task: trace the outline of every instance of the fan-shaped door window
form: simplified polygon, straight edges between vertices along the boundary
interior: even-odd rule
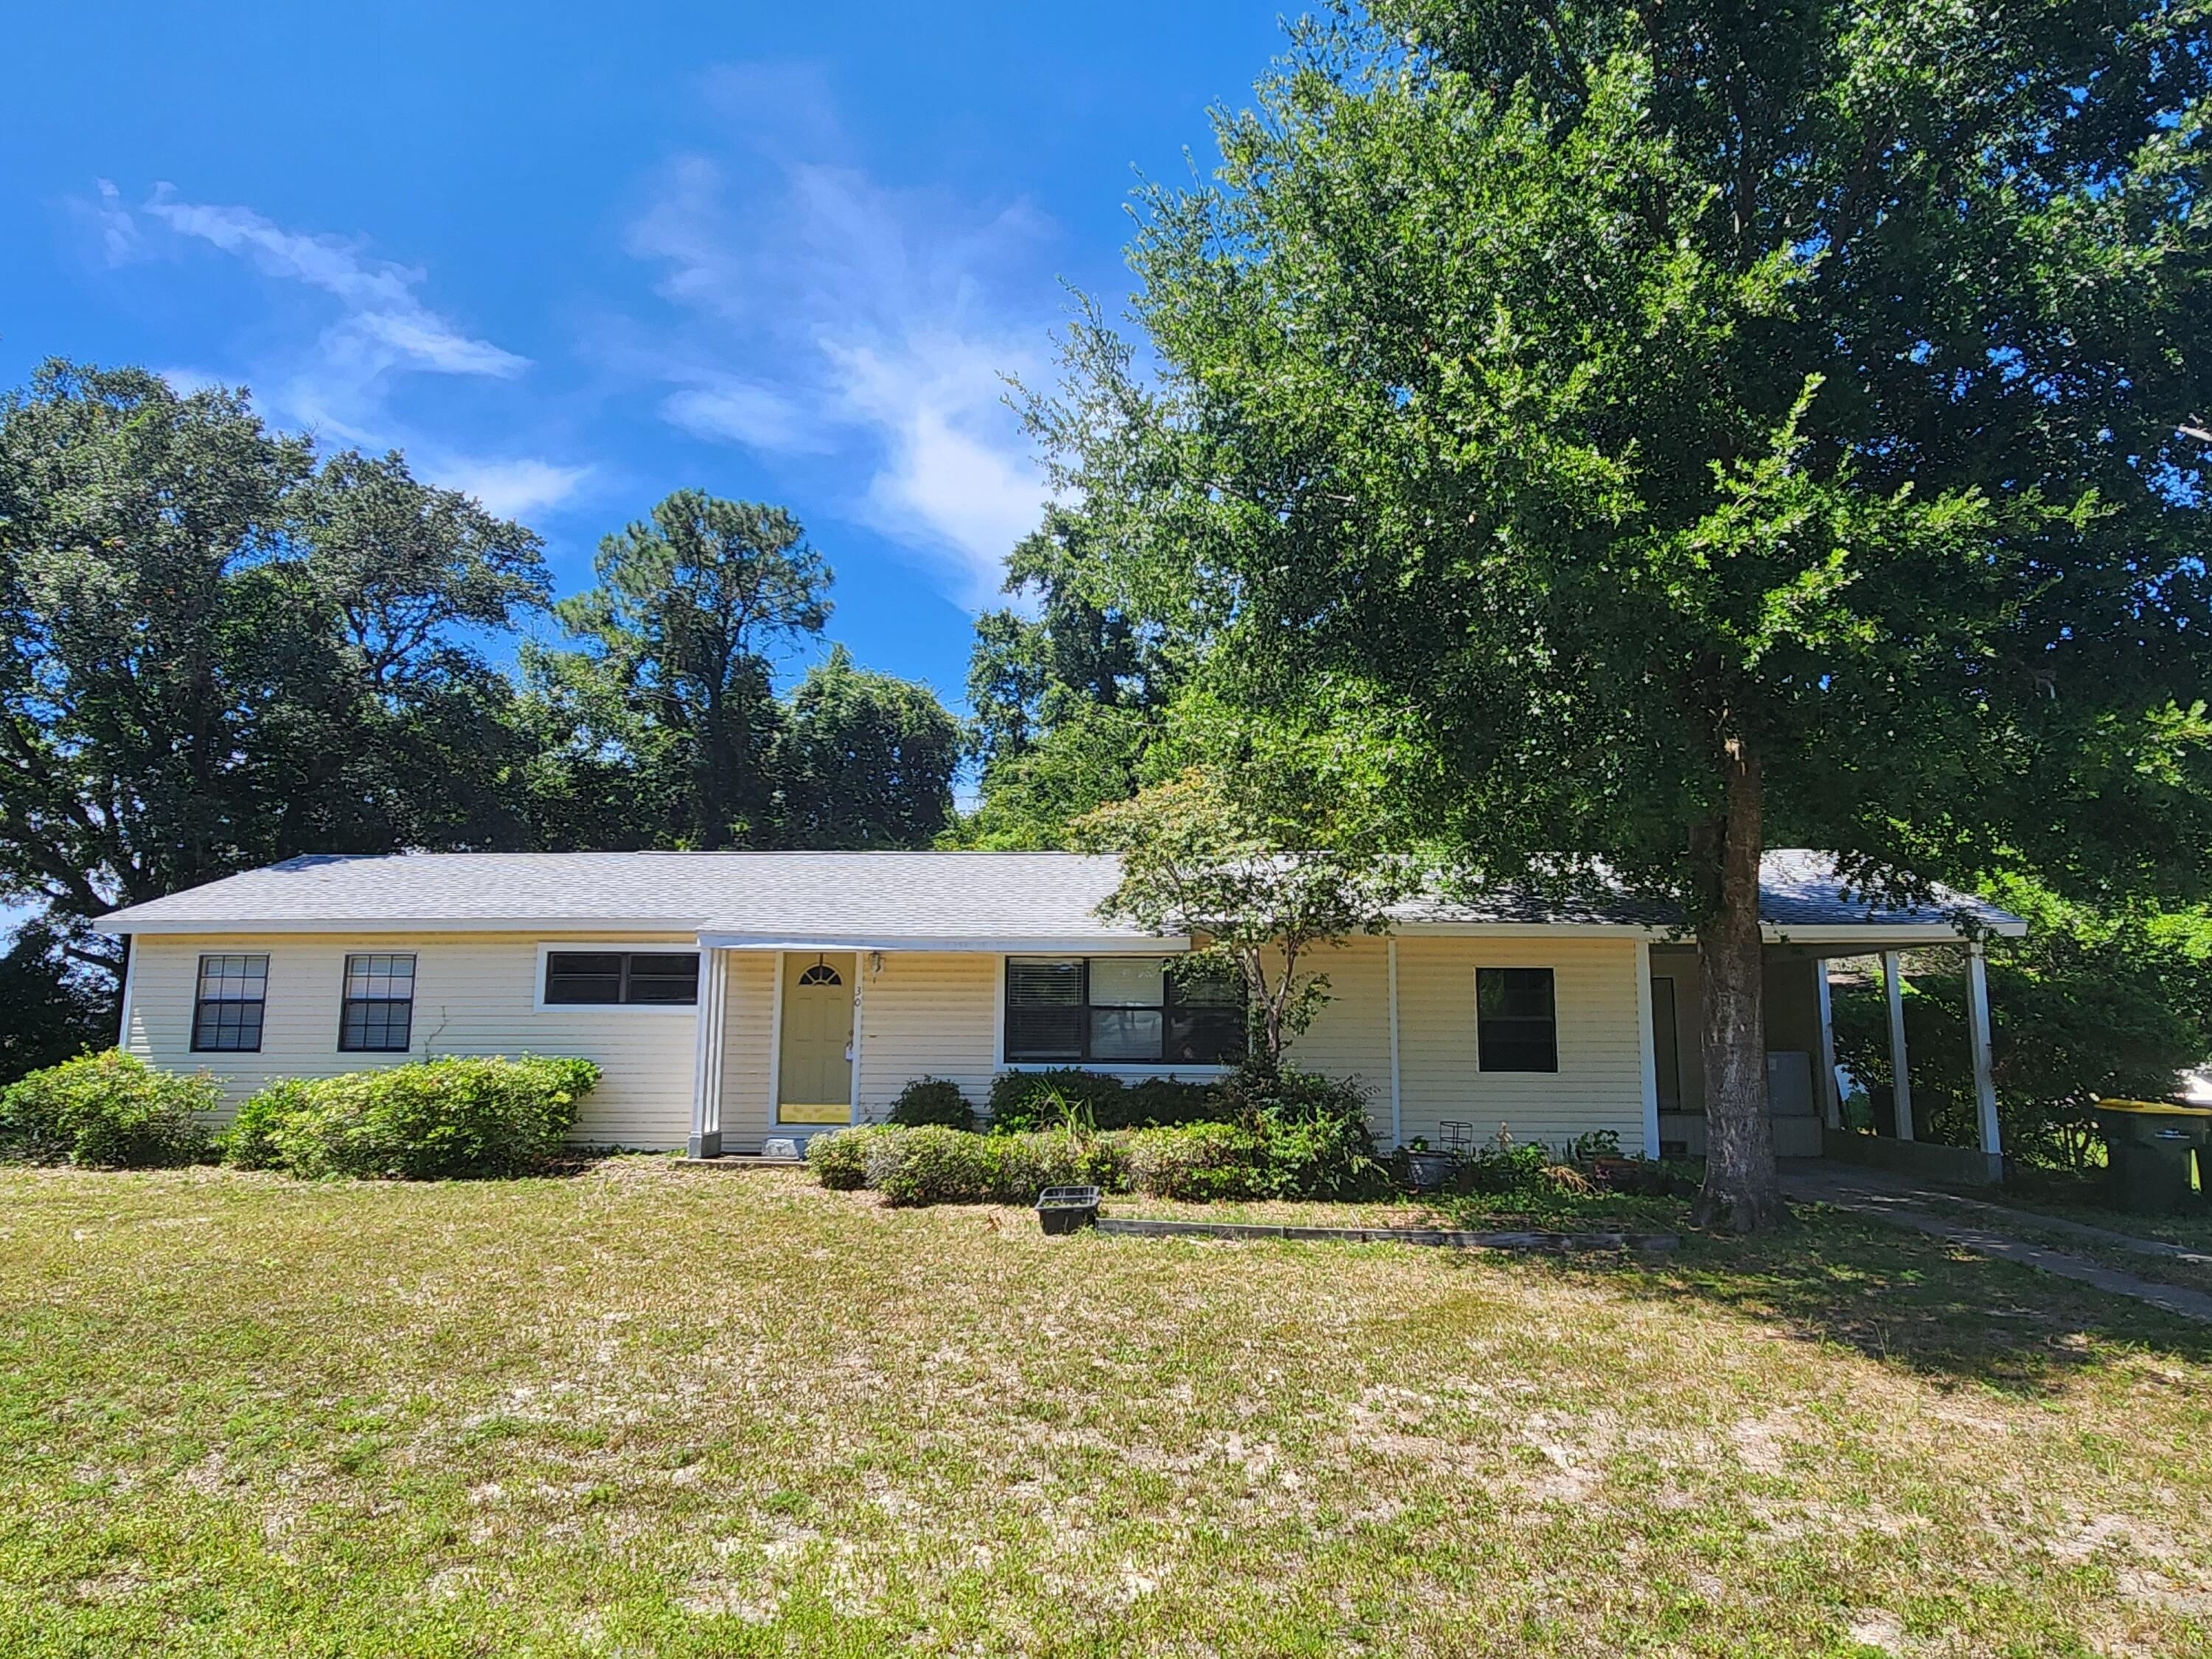
[[[842,975],[833,968],[823,963],[818,963],[805,969],[799,976],[797,983],[803,988],[836,987],[842,985]]]

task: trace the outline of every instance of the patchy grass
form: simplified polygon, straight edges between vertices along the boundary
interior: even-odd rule
[[[1688,1226],[1690,1203],[1685,1199],[1593,1193],[1529,1191],[1504,1194],[1425,1194],[1376,1202],[1316,1202],[1279,1200],[1200,1203],[1164,1200],[1145,1195],[1109,1195],[1101,1213],[1120,1217],[1358,1227],[1400,1227],[1474,1231],[1625,1231],[1678,1233]]]
[[[566,1180],[449,1186],[308,1185],[228,1172],[0,1173],[0,1650],[11,1655],[881,1654],[2053,1654],[2203,1651],[2212,1635],[2212,1332],[1892,1231],[1832,1218],[1753,1244],[1698,1240],[1660,1262],[1510,1258],[1376,1246],[1042,1237],[1024,1211],[885,1209],[787,1172],[701,1176],[624,1158]]]

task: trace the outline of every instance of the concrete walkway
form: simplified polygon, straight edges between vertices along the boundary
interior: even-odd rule
[[[2212,1256],[2164,1243],[1964,1198],[1881,1171],[1812,1160],[1788,1160],[1784,1164],[1783,1185],[1786,1196],[1799,1201],[1822,1203],[1934,1237],[1990,1257],[2011,1261],[2113,1294],[2129,1297],[2175,1315],[2212,1325],[2212,1293],[2154,1281],[2046,1246],[2028,1243],[2009,1235],[2006,1228],[2054,1231],[2130,1251],[2190,1262],[2212,1264]]]

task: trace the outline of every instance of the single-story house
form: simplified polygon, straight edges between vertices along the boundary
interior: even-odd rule
[[[123,1046],[153,1065],[212,1072],[233,1104],[271,1079],[331,1074],[429,1054],[524,1053],[587,1056],[604,1069],[576,1129],[581,1142],[718,1154],[885,1116],[905,1084],[924,1074],[954,1079],[978,1107],[1002,1070],[1075,1066],[1135,1077],[1206,1077],[1235,1064],[1245,1044],[1238,998],[1165,969],[1193,942],[1101,919],[1097,908],[1118,879],[1113,859],[1048,853],[643,853],[304,856],[108,915],[96,925],[130,939]],[[1322,957],[1332,996],[1294,1054],[1307,1067],[1362,1081],[1376,1134],[1387,1144],[1511,1136],[1553,1142],[1610,1130],[1628,1153],[1703,1150],[1697,956],[1644,906],[1554,906],[1513,895],[1492,904],[1407,903],[1388,935],[1357,937]],[[1894,975],[1896,951],[1963,940],[1951,912],[1963,907],[1999,935],[2025,932],[2019,919],[1952,893],[1924,909],[1878,909],[1845,890],[1825,856],[1778,851],[1763,867],[1770,1097],[1779,1152],[1813,1154],[1838,1112],[1824,960],[1882,952]],[[1987,1000],[1976,970],[1978,1071],[1987,1082]],[[1983,1152],[1996,1153],[1994,1095],[1985,1094]]]

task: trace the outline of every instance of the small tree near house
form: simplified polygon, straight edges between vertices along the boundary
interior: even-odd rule
[[[1360,836],[1322,847],[1298,826],[1315,823],[1220,769],[1193,768],[1130,799],[1096,809],[1073,825],[1079,848],[1121,856],[1121,882],[1099,908],[1102,914],[1152,931],[1184,933],[1206,943],[1193,953],[1194,966],[1213,963],[1233,969],[1243,982],[1254,1025],[1254,1058],[1271,1069],[1280,1068],[1289,1042],[1307,1028],[1328,998],[1328,978],[1313,966],[1318,954],[1356,935],[1384,933],[1389,926],[1389,908],[1413,887],[1408,866]]]

